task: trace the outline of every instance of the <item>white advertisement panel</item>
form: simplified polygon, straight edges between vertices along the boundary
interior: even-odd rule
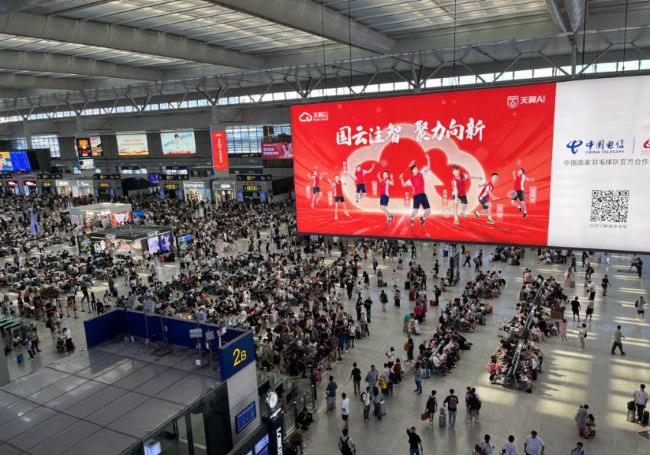
[[[556,94],[548,245],[594,249],[622,250],[635,252],[650,251],[648,236],[650,232],[650,184],[647,176],[650,171],[650,102],[650,77],[639,76],[558,83]]]
[[[118,133],[116,136],[119,156],[146,156],[149,154],[148,147],[148,143],[146,133]]]
[[[168,155],[196,154],[196,145],[194,133],[192,130],[179,130],[175,131],[160,132],[163,154]]]

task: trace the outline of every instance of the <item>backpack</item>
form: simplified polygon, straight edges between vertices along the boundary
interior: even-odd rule
[[[481,409],[482,405],[482,403],[480,399],[476,397],[474,397],[472,401],[473,407],[474,409],[479,410]]]
[[[367,391],[366,393],[365,391],[360,394],[360,400],[363,404],[364,403],[367,396]]]
[[[385,389],[387,388],[387,384],[386,380],[384,376],[380,376],[378,380],[378,385],[380,389]]]
[[[484,442],[479,445],[478,455],[488,455],[487,444]]]
[[[350,438],[348,437],[347,436],[344,440],[342,436],[340,439],[340,446],[341,454],[344,455],[353,455],[353,451],[351,447],[349,442]]]

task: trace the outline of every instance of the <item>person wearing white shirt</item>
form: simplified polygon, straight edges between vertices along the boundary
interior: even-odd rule
[[[645,384],[640,384],[640,389],[634,392],[634,400],[637,412],[638,418],[639,423],[643,423],[642,422],[643,415],[648,401],[648,394],[645,390],[646,387]]]
[[[543,455],[545,446],[543,440],[537,436],[537,431],[532,431],[530,435],[525,439],[524,446],[524,450],[526,455]]]
[[[347,396],[346,393],[342,393],[342,400],[341,405],[342,417],[344,424],[345,429],[349,429],[349,422],[350,404],[350,400]]]
[[[509,435],[508,440],[504,445],[501,451],[501,455],[518,455],[517,450],[517,448],[514,442],[515,439],[513,435]]]

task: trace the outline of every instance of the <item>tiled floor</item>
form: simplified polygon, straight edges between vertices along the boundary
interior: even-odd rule
[[[424,382],[424,395],[413,394],[414,383],[411,375],[386,403],[387,416],[381,421],[373,419],[364,424],[361,403],[355,396],[352,400],[350,433],[355,442],[359,453],[406,454],[408,450],[405,428],[414,425],[423,439],[424,453],[455,454],[470,454],[474,445],[482,440],[484,434],[489,433],[499,452],[508,435],[513,434],[519,447],[519,454],[523,453],[523,439],[535,429],[546,443],[546,455],[569,453],[578,439],[573,417],[580,404],[588,403],[597,423],[596,439],[584,440],[586,452],[591,455],[650,453],[650,441],[637,435],[640,426],[626,422],[626,404],[640,382],[650,382],[649,325],[635,319],[634,301],[647,289],[648,281],[626,272],[632,256],[612,255],[610,266],[595,264],[595,281],[598,285],[604,273],[608,274],[614,286],[605,298],[599,289],[585,352],[579,350],[575,330],[570,330],[568,344],[561,344],[557,336],[539,345],[545,354],[544,373],[540,375],[533,394],[489,384],[485,368],[490,356],[497,347],[497,321],[513,314],[523,269],[528,265],[536,274],[561,276],[565,269],[555,265],[542,265],[535,259],[536,251],[528,250],[520,268],[499,263],[485,269],[503,270],[508,282],[505,293],[495,300],[495,314],[467,338],[475,344],[470,351],[464,351],[457,368],[445,377],[434,376]],[[401,355],[405,338],[401,331],[405,308],[382,313],[378,304],[373,310],[370,338],[359,342],[331,371],[339,387],[338,406],[341,392],[353,393],[350,372],[354,361],[358,362],[364,376],[371,363],[383,365],[386,351],[393,345]],[[435,388],[441,401],[452,387],[462,394],[467,386],[476,387],[483,400],[480,425],[464,423],[464,410],[460,410],[455,430],[425,424],[418,418],[425,408],[426,394]],[[306,454],[313,455],[337,453],[336,447],[342,427],[340,412],[327,416],[322,400],[318,405],[317,422],[310,428]],[[617,324],[622,324],[627,357],[611,356],[610,350],[613,332]],[[418,260],[426,270],[431,270],[432,246],[419,249]],[[475,275],[466,267],[460,285],[441,297],[445,301],[458,295],[466,278]],[[422,334],[431,332],[440,313],[438,309],[428,313]],[[384,264],[384,277],[392,277],[392,264]],[[578,290],[582,300],[582,273],[579,265]],[[374,285],[370,291],[376,303],[379,291]],[[319,399],[323,396],[325,379],[319,388]],[[441,270],[446,270],[446,261],[441,259]],[[404,273],[400,273],[399,283],[402,288]],[[486,256],[493,248],[484,247]],[[372,271],[368,260],[366,267]]]

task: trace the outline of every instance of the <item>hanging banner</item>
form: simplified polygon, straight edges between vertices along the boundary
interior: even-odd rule
[[[229,167],[228,154],[227,137],[225,131],[215,131],[211,130],[210,137],[211,135],[211,146],[213,167],[214,171],[227,171]]]

